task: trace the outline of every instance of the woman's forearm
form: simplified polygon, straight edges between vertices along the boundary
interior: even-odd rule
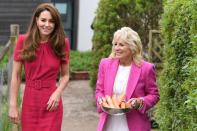
[[[57,91],[62,92],[63,92],[66,87],[67,87],[69,79],[69,75],[65,75],[61,77],[59,87],[58,86]]]
[[[20,78],[22,70],[22,64],[21,62],[13,61],[13,68],[11,81],[10,88],[10,99],[9,104],[11,107],[15,106],[16,108],[17,104],[17,98],[18,94],[21,81]]]
[[[17,98],[19,90],[21,80],[20,82],[20,76],[16,76],[18,77],[12,77],[10,89],[10,100],[9,105],[13,107],[16,107],[17,105]]]

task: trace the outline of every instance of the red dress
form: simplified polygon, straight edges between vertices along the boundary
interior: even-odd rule
[[[22,108],[22,115],[21,119],[22,127],[22,131],[61,131],[62,118],[63,114],[63,109],[62,100],[60,100],[57,110],[50,112],[46,110],[48,100],[51,95],[55,90],[57,87],[56,82],[60,68],[61,63],[62,64],[68,64],[69,59],[69,44],[68,39],[65,39],[65,51],[68,55],[62,60],[56,56],[48,42],[39,44],[39,47],[36,52],[36,59],[30,62],[21,60],[19,53],[19,49],[20,51],[22,49],[24,40],[27,37],[24,35],[20,35],[17,42],[16,47],[14,51],[14,60],[16,61],[20,61],[23,63],[24,67],[26,83],[25,88],[23,99]]]

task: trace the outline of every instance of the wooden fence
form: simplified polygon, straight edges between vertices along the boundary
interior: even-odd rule
[[[161,68],[162,67],[163,57],[163,43],[160,31],[156,30],[150,30],[149,32],[149,36],[148,51],[148,60],[156,65],[157,68]]]
[[[7,81],[7,86],[5,87],[9,87],[8,88],[2,89],[0,90],[5,90],[5,91],[4,95],[8,97],[9,95],[10,88],[11,76],[12,72],[13,58],[13,50],[15,46],[16,41],[19,34],[19,25],[17,24],[11,24],[10,27],[10,34],[9,39],[7,43],[5,45],[0,51],[0,61],[1,63],[5,56],[6,55],[8,55],[8,63],[6,63],[6,67],[2,69],[1,67],[1,69],[4,74],[5,69],[7,72],[7,76],[8,77],[4,78],[8,80],[4,80]],[[19,127],[20,126],[14,126],[15,130],[20,130]],[[0,84],[4,85],[4,81],[1,81],[0,82],[3,82],[1,83]],[[2,98],[1,94],[0,93],[0,98]],[[7,105],[3,105],[1,106],[6,106]],[[3,119],[7,119],[5,118],[0,118]],[[4,86],[2,86],[2,87],[3,88]],[[4,107],[0,107],[2,108]]]
[[[11,76],[12,72],[12,68],[13,58],[12,59],[13,50],[15,46],[16,41],[19,34],[19,25],[15,24],[11,24],[13,25],[10,25],[10,37],[8,41],[0,53],[0,62],[1,62],[6,54],[7,53],[8,53],[9,61],[7,66],[9,67],[8,72],[9,70],[8,74],[8,78],[7,83],[8,81],[8,87],[11,87],[10,86]],[[9,92],[9,88],[8,88],[8,92]]]

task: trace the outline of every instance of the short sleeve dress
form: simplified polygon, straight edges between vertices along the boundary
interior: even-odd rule
[[[57,109],[54,111],[50,112],[46,110],[48,100],[51,95],[56,89],[57,87],[56,82],[60,68],[61,63],[62,64],[68,64],[69,62],[69,42],[67,38],[65,40],[65,49],[66,57],[63,59],[61,59],[55,55],[55,54],[51,47],[49,42],[41,43],[36,51],[36,59],[32,61],[25,61],[21,59],[19,51],[23,48],[23,43],[26,37],[26,35],[19,35],[14,52],[14,61],[18,61],[22,62],[24,66],[25,76],[26,81],[23,99],[22,108],[22,115],[21,119],[22,127],[22,131],[61,131],[62,117],[63,113],[63,109],[62,100],[59,101],[59,105]]]

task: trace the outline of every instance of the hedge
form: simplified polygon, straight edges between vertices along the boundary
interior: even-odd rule
[[[162,32],[164,39],[164,51],[165,57],[163,70],[159,78],[159,82],[161,98],[160,102],[157,108],[156,117],[160,125],[160,130],[165,131],[192,131],[197,130],[197,74],[197,21],[197,0],[189,0],[169,0],[165,3],[164,12],[161,22]]]

